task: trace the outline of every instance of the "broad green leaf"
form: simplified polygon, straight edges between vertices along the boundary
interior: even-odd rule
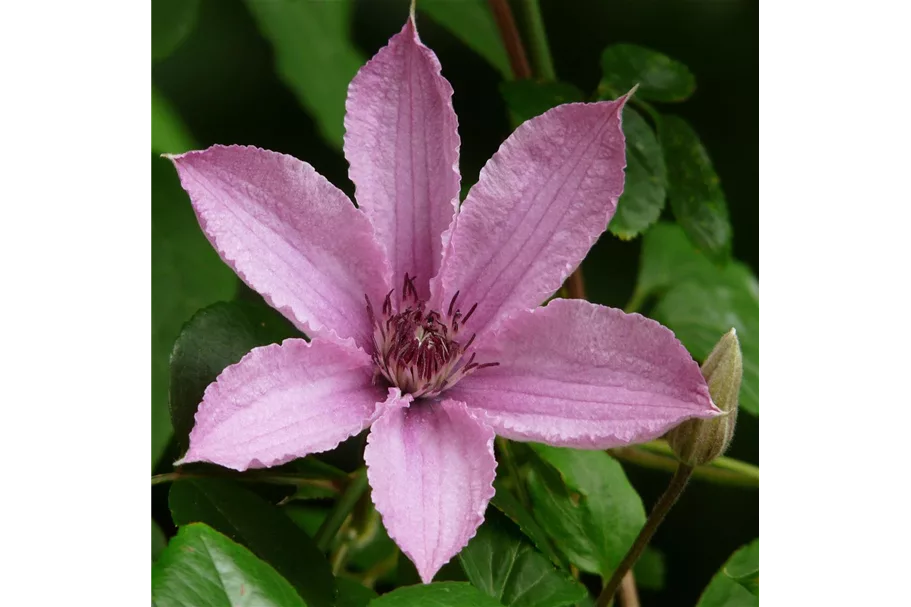
[[[340,577],[335,579],[338,590],[338,596],[335,605],[338,607],[366,607],[372,599],[377,598],[377,593],[353,580]]]
[[[758,298],[758,285],[750,270],[742,263],[734,261],[723,264],[716,264],[704,253],[696,249],[683,230],[678,225],[667,223],[657,223],[644,234],[639,272],[636,288],[637,294],[642,297],[665,291],[675,285],[687,282],[696,282],[702,284],[716,284],[720,282],[741,287],[752,293]]]
[[[758,607],[759,603],[758,592],[759,542],[758,539],[735,552],[716,575],[712,579],[699,600],[697,607]],[[755,572],[755,594],[743,586],[736,578],[749,575]]]
[[[528,477],[528,485],[535,517],[560,550],[574,564],[582,570],[604,576],[609,575],[619,564],[645,522],[645,511],[641,500],[627,479],[620,464],[603,451],[584,451],[532,444],[537,457],[531,460],[532,469]]]
[[[559,82],[541,82],[530,80],[520,80],[500,83],[500,90],[510,114],[512,124],[516,126],[561,104],[580,101],[584,100],[584,95],[581,90],[571,84]]]
[[[609,225],[610,231],[617,236],[625,240],[633,238],[657,221],[665,205],[667,174],[661,147],[651,127],[636,111],[627,106],[623,109],[622,123],[626,139],[627,163],[624,191],[619,200],[617,210]]]
[[[205,390],[227,366],[236,363],[253,348],[277,342],[300,333],[276,311],[264,304],[241,301],[219,302],[198,311],[183,327],[173,346],[170,358],[170,414],[179,453],[183,454],[188,447],[188,436],[194,424],[194,417]]]
[[[435,21],[447,29],[499,71],[505,79],[512,79],[513,74],[507,53],[487,0],[419,0],[416,6],[419,11],[428,15]]]
[[[151,540],[152,546],[152,561],[154,562],[165,548],[167,547],[168,540],[164,533],[158,524],[152,518],[152,536]]]
[[[292,584],[309,607],[331,606],[334,602],[336,590],[329,563],[310,537],[305,533],[279,509],[234,481],[219,479],[180,480],[171,486],[169,504],[174,522],[180,526],[195,522],[203,522],[248,547],[259,557],[268,562]]]
[[[703,360],[721,336],[733,327],[737,330],[743,353],[744,375],[740,398],[740,407],[754,414],[758,414],[759,321],[758,284],[750,269],[740,261],[730,261],[722,266],[717,265],[704,254],[696,249],[679,226],[660,222],[647,231],[644,237],[639,274],[634,299],[640,301],[651,295],[659,295],[659,300],[651,315],[673,330],[697,360]]]
[[[500,603],[465,582],[444,582],[425,585],[417,585],[398,588],[370,602],[369,607],[503,607]]]
[[[667,102],[683,101],[691,95],[695,89],[695,78],[685,65],[659,52],[640,46],[629,44],[617,44],[608,47],[603,51],[601,59],[602,77],[600,88],[602,92],[610,92],[614,96],[625,93],[638,84],[637,96],[649,100]]]
[[[159,154],[167,153],[176,154],[185,152],[197,147],[192,136],[176,112],[164,96],[153,86],[152,91],[152,152]]]
[[[744,288],[720,282],[713,285],[705,285],[689,282],[674,287],[661,298],[651,316],[671,329],[697,360],[704,360],[722,335],[732,327],[736,328],[743,354],[743,378],[740,394],[740,408],[758,416],[759,396],[759,307],[758,298]]]
[[[759,596],[759,572],[758,568],[753,571],[737,576],[733,576],[726,569],[725,573],[735,581],[757,597]]]
[[[182,527],[152,569],[152,603],[158,607],[235,607],[241,605],[269,607],[307,607],[305,603],[286,580],[268,564],[257,558],[252,552],[204,524],[198,523]]]
[[[191,32],[197,20],[199,9],[200,0],[152,0],[152,61],[156,62],[169,56],[186,38]]]
[[[641,588],[653,590],[662,590],[665,584],[665,563],[663,553],[653,547],[648,546],[633,567],[635,576],[636,584]]]
[[[567,563],[553,547],[547,535],[532,515],[503,485],[498,476],[494,483],[496,491],[491,503],[517,525],[526,536],[533,542],[537,549],[547,556],[554,564],[564,569],[568,569]]]
[[[261,32],[273,47],[278,75],[295,94],[301,104],[313,117],[326,141],[338,150],[343,145],[345,104],[349,83],[366,60],[351,40],[350,29],[352,0],[301,1],[297,0],[247,0],[245,4],[252,14]]]
[[[507,607],[557,607],[575,604],[587,595],[586,589],[564,572],[560,571],[525,538],[517,526],[495,508],[488,508],[483,525],[478,529],[477,533],[459,555],[464,570],[472,584]]]
[[[172,432],[168,406],[169,356],[182,326],[194,312],[216,301],[231,298],[237,289],[237,280],[234,274],[220,259],[200,229],[188,197],[180,187],[176,172],[168,160],[152,156],[152,427],[152,469],[168,444]]]
[[[708,154],[694,130],[685,120],[674,116],[664,116],[659,127],[660,142],[664,152],[668,175],[668,190],[671,207],[678,222],[684,229],[692,242],[710,258],[721,261],[725,260],[730,256],[732,232],[726,200],[717,175]]]

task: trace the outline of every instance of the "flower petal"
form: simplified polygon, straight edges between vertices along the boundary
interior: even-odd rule
[[[451,103],[452,87],[441,74],[441,66],[435,54],[420,42],[413,19],[409,18],[403,29],[362,68],[350,84],[346,106],[344,151],[350,165],[349,175],[356,186],[356,200],[375,226],[378,239],[385,248],[397,282],[407,273],[418,278],[415,283],[421,298],[429,297],[429,280],[438,271],[443,247],[443,234],[448,229],[458,207],[460,180],[458,169],[459,145],[456,116]]]
[[[414,563],[423,581],[429,583],[440,568],[462,549],[475,534],[483,519],[487,504],[494,494],[493,484],[496,462],[493,453],[494,432],[469,412],[463,403],[446,399],[442,402],[419,402],[406,409],[391,409],[372,426],[365,454],[373,500],[390,536]]]
[[[583,259],[613,215],[624,184],[625,143],[620,116],[626,97],[613,102],[563,104],[520,125],[481,170],[479,180],[469,193],[461,209],[438,277],[432,282],[433,307],[442,308],[459,291],[459,300],[466,306],[479,303],[470,324],[479,334],[516,310],[534,308],[555,292]]]
[[[284,342],[254,349],[236,364],[226,368],[207,389],[195,417],[196,423],[190,435],[190,449],[181,463],[205,461],[241,471],[253,467],[271,467],[308,454],[332,449],[342,441],[366,428],[376,416],[399,400],[398,390],[391,391],[384,404],[384,391],[372,383],[373,369],[371,357],[357,349],[326,340],[315,340],[309,343],[301,339],[289,339]]]
[[[544,308],[523,312],[504,322],[478,349],[477,359],[484,362],[498,361],[500,366],[482,369],[458,382],[446,395],[464,401],[472,411],[483,410],[485,420],[498,434],[514,440],[525,440],[570,447],[602,449],[652,440],[690,417],[708,418],[721,413],[713,404],[698,365],[669,329],[647,318],[579,300],[556,299]]]
[[[249,285],[304,332],[311,335],[353,337],[362,348],[372,344],[372,330],[365,307],[365,293],[377,306],[388,290],[389,269],[369,223],[344,194],[320,175],[309,165],[290,156],[246,146],[214,146],[204,151],[196,151],[172,157],[184,188],[190,196],[202,229],[225,262]]]

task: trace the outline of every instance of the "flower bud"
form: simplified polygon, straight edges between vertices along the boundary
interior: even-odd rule
[[[736,331],[732,328],[716,345],[700,369],[707,382],[710,394],[714,403],[725,414],[709,419],[691,419],[684,422],[669,432],[666,437],[670,446],[680,461],[691,466],[705,464],[722,455],[727,449],[732,439],[737,416],[738,400],[742,377],[742,353]]]

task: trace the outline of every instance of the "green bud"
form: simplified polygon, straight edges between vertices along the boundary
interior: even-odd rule
[[[689,419],[669,432],[666,437],[670,446],[680,461],[691,466],[705,464],[722,455],[727,449],[732,439],[737,416],[738,402],[743,370],[741,348],[735,331],[733,327],[716,345],[700,369],[707,382],[710,394],[715,405],[726,414],[709,419]]]

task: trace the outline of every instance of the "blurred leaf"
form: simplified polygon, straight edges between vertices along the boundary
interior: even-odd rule
[[[168,540],[164,533],[158,524],[152,518],[152,561],[154,562],[165,548],[167,547]]]
[[[153,63],[165,58],[171,54],[186,38],[191,32],[197,20],[199,9],[200,0],[152,0],[152,57]]]
[[[487,0],[419,0],[416,8],[447,29],[499,71],[505,79],[511,80],[513,76],[508,56]]]
[[[459,554],[463,568],[472,584],[507,607],[557,607],[575,604],[587,595],[586,589],[564,572],[557,570],[547,557],[537,551],[515,524],[495,508],[488,508],[484,522],[475,536]]]
[[[189,131],[165,97],[153,86],[152,91],[152,152],[159,154],[166,153],[176,154],[185,152],[198,147]]]
[[[309,536],[314,536],[328,514],[329,510],[329,506],[325,504],[317,502],[311,502],[300,501],[288,504],[282,507],[282,511],[299,527]]]
[[[370,601],[378,596],[376,592],[366,587],[351,579],[339,577],[335,579],[338,590],[338,596],[335,605],[338,607],[366,607]]]
[[[759,546],[758,539],[735,552],[716,575],[712,579],[699,600],[697,607],[759,607],[758,590]],[[756,572],[756,585],[755,594],[746,588],[731,576],[739,577]]]
[[[659,295],[659,301],[650,316],[671,328],[697,360],[704,360],[721,336],[733,327],[737,329],[743,355],[744,374],[740,395],[740,407],[758,416],[759,396],[759,308],[758,283],[749,268],[738,260],[719,267],[692,245],[679,226],[662,223],[652,227],[644,236],[640,269],[634,299],[640,301],[651,295]]]
[[[263,304],[240,301],[216,303],[197,312],[182,328],[170,355],[170,415],[178,450],[181,455],[187,450],[189,434],[194,424],[194,417],[205,390],[226,367],[236,363],[253,348],[277,342],[300,333],[276,311]]]
[[[503,607],[500,603],[465,582],[444,582],[427,585],[417,585],[398,588],[370,602],[370,607]]]
[[[345,104],[349,83],[366,60],[351,40],[350,29],[351,0],[306,1],[292,0],[247,0],[245,3],[255,19],[262,34],[273,46],[278,74],[284,82],[296,95],[299,101],[315,120],[325,140],[339,151],[343,145]]]
[[[740,394],[740,408],[758,416],[759,409],[759,301],[745,288],[720,282],[713,285],[705,285],[689,282],[674,287],[661,298],[651,315],[657,320],[671,329],[697,360],[704,360],[722,335],[732,327],[736,328],[743,354],[743,379]]]
[[[759,595],[759,571],[757,567],[755,570],[739,576],[732,576],[729,572],[725,570],[725,574],[729,575],[729,577],[746,589],[754,595],[758,597]]]
[[[667,167],[670,204],[676,218],[696,247],[715,260],[726,260],[730,255],[732,232],[726,200],[719,181],[707,152],[692,127],[683,119],[673,116],[664,116],[659,127],[660,144],[663,148]]]
[[[644,47],[630,44],[617,44],[608,47],[603,51],[601,59],[602,75],[600,91],[615,96],[624,94],[638,84],[637,96],[647,100],[667,102],[683,101],[691,95],[695,89],[695,78],[685,65],[658,52]]]
[[[357,530],[357,538],[349,542],[349,568],[358,571],[368,571],[381,562],[394,559],[398,549],[396,545],[388,535],[379,515],[372,503],[368,501],[367,512],[362,515],[363,522]],[[386,575],[376,580],[394,580],[395,567],[390,567]]]
[[[200,229],[189,200],[181,188],[175,171],[168,160],[152,156],[152,465],[153,469],[170,439],[171,429],[168,407],[169,356],[183,324],[197,310],[219,300],[231,298],[236,291],[237,280],[234,274],[220,259]]]
[[[664,207],[666,195],[667,172],[661,147],[656,136],[646,121],[634,110],[628,106],[623,109],[623,130],[626,137],[627,163],[624,191],[619,200],[617,210],[609,225],[610,231],[617,236],[625,240],[633,238],[657,221]]]
[[[291,583],[310,607],[330,606],[334,604],[336,590],[329,563],[310,537],[306,534],[279,509],[234,481],[222,479],[194,479],[175,482],[170,489],[169,504],[174,522],[180,526],[195,522],[203,522],[248,547],[258,556],[269,563]]]
[[[526,508],[503,486],[498,476],[494,483],[496,491],[491,503],[511,520],[518,525],[521,531],[533,542],[537,549],[547,556],[556,565],[564,569],[568,569],[567,563],[552,546],[550,541],[545,532]]]
[[[531,460],[532,469],[528,477],[528,486],[535,517],[561,551],[580,569],[604,576],[609,575],[619,564],[645,522],[645,511],[641,500],[627,479],[619,463],[602,451],[586,451],[531,444],[538,457]]]
[[[666,571],[664,555],[658,550],[650,546],[648,546],[633,567],[636,583],[638,587],[651,590],[660,590],[664,588]]]
[[[181,528],[152,570],[152,603],[158,607],[233,607],[240,604],[267,607],[307,607],[291,585],[266,563],[260,560],[250,551],[204,524],[196,523]]]
[[[637,297],[644,297],[662,292],[675,285],[690,282],[711,285],[721,282],[747,290],[758,299],[758,283],[747,266],[737,261],[731,261],[722,265],[718,265],[702,252],[697,250],[680,227],[670,223],[657,223],[644,234],[640,264],[640,268],[636,287]]]
[[[582,91],[572,84],[557,82],[541,82],[530,80],[518,80],[520,81],[501,82],[500,91],[506,103],[513,125],[517,126],[529,119],[539,115],[556,106],[566,103],[582,101],[584,97]]]

